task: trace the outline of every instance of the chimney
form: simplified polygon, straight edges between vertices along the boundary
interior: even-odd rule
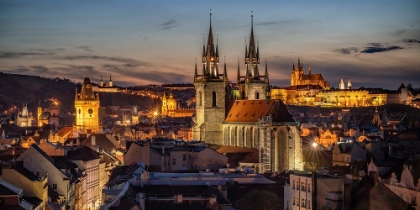
[[[369,177],[373,179],[374,179],[374,184],[375,182],[374,186],[376,187],[378,183],[378,173],[375,171],[369,171]]]
[[[312,196],[312,204],[313,210],[317,210],[317,175],[315,171],[313,172],[312,173],[312,185],[313,189]]]

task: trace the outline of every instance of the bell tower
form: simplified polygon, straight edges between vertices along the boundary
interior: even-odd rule
[[[224,64],[224,73],[220,75],[218,70],[219,56],[218,45],[215,46],[212,30],[211,19],[212,14],[210,12],[210,25],[207,44],[203,44],[202,61],[202,74],[199,76],[197,69],[197,61],[195,65],[194,82],[196,93],[196,114],[195,112],[193,131],[193,139],[205,141],[207,143],[221,145],[223,141],[222,128],[222,122],[224,121],[226,114],[226,104],[228,101],[230,94],[227,86],[228,82],[226,67]]]
[[[77,130],[81,132],[94,133],[100,131],[101,127],[99,123],[99,110],[100,104],[99,95],[93,92],[92,85],[89,77],[85,77],[79,94],[76,87],[75,103],[76,117],[75,122],[75,126]]]

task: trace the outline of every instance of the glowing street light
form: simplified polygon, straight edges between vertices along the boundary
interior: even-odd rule
[[[312,147],[315,148],[319,145],[315,142],[313,144],[312,142]]]

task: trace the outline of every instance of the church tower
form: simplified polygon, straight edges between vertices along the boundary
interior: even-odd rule
[[[94,133],[100,131],[101,127],[99,123],[99,110],[100,104],[99,95],[93,92],[92,85],[89,77],[85,77],[82,86],[80,94],[77,91],[77,87],[76,90],[75,103],[76,117],[75,122],[75,126],[78,131],[85,132],[90,132]]]
[[[299,57],[298,60],[297,67],[295,67],[294,63],[293,63],[291,79],[291,86],[295,86],[302,85],[301,82],[302,78],[304,74],[303,65],[301,65]],[[311,71],[310,72],[311,74]]]
[[[214,41],[211,22],[211,12],[210,15],[210,25],[207,43],[203,45],[202,60],[202,73],[200,76],[197,71],[197,62],[195,66],[194,83],[196,94],[196,113],[194,118],[193,135],[193,139],[205,141],[207,143],[220,145],[223,143],[222,126],[222,122],[224,121],[226,113],[226,105],[230,95],[228,91],[228,82],[226,68],[224,70],[224,74],[219,74],[218,70],[219,56],[218,45],[214,46]]]
[[[162,97],[162,110],[161,112],[163,116],[167,116],[167,110],[168,112],[167,105],[167,100],[166,91],[164,91],[164,93]]]
[[[41,105],[41,104],[40,100],[38,105],[37,112],[37,118],[38,126],[42,126],[41,116],[43,112]]]
[[[108,87],[113,87],[113,82],[111,78],[111,74],[110,77],[108,84]]]
[[[249,42],[249,46],[245,46],[245,57],[246,71],[244,76],[241,77],[238,73],[238,79],[241,81],[238,83],[239,89],[240,99],[267,99],[267,91],[269,88],[267,66],[265,75],[261,76],[260,77],[259,70],[260,57],[259,52],[259,46],[255,44],[255,41],[253,29],[253,15],[251,15],[251,30]],[[239,79],[243,78],[243,80]]]

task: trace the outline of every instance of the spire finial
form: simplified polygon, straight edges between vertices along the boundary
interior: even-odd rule
[[[210,10],[210,28],[211,26],[211,15],[212,17],[211,8]]]

